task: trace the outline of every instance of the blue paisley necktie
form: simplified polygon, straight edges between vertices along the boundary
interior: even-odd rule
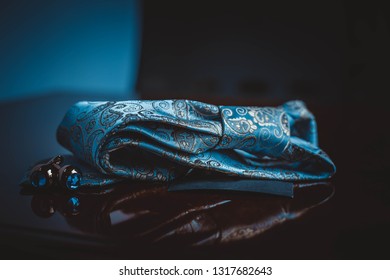
[[[329,179],[335,172],[335,166],[329,157],[318,147],[316,122],[313,116],[301,101],[290,101],[279,107],[217,106],[189,100],[135,100],[119,102],[80,102],[71,107],[65,116],[57,131],[57,140],[76,156],[96,168],[102,174],[98,179],[86,178],[84,185],[102,185],[102,178],[127,178],[150,181],[169,181],[194,169],[253,179],[270,179],[287,181],[316,180]]]

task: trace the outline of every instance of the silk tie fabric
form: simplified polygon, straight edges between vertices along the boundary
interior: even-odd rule
[[[170,181],[194,169],[243,178],[294,181],[324,180],[332,177],[335,172],[335,166],[329,157],[318,147],[316,123],[314,117],[302,101],[291,101],[277,107],[218,106],[190,100],[134,100],[117,102],[89,102],[85,101],[77,103],[69,109],[57,131],[57,140],[77,157],[95,168],[101,175],[97,181],[85,180],[90,185],[102,185],[102,177],[154,181]]]

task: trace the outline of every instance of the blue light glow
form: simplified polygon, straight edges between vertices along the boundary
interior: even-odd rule
[[[0,101],[18,98],[33,95],[41,95],[50,92],[59,92],[107,93],[118,96],[128,96],[135,92],[135,85],[138,69],[140,46],[140,8],[139,1],[132,0],[104,1],[78,1],[74,0],[60,1],[39,0],[35,1],[24,1],[18,0],[7,3],[0,13]]]

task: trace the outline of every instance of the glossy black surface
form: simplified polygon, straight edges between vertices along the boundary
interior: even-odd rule
[[[320,145],[335,161],[338,171],[331,185],[322,183],[320,187],[299,189],[294,199],[273,196],[262,194],[210,191],[183,192],[171,193],[166,191],[166,185],[147,185],[134,182],[128,182],[106,192],[82,193],[72,193],[60,191],[32,193],[27,189],[20,188],[19,183],[25,171],[37,161],[67,152],[55,142],[55,130],[66,110],[72,103],[85,98],[81,96],[55,96],[0,105],[0,117],[3,121],[1,141],[0,174],[2,179],[0,191],[0,254],[2,258],[200,258],[312,259],[359,258],[368,259],[389,258],[390,194],[387,181],[388,133],[381,128],[381,122],[374,122],[366,116],[375,115],[376,119],[385,118],[385,111],[376,106],[308,105],[316,116],[319,126]],[[246,235],[255,229],[254,238],[243,240]],[[241,101],[253,105],[262,105],[261,101]],[[224,103],[236,104],[235,99]],[[220,104],[222,100],[208,100]],[[366,135],[363,128],[372,132]]]

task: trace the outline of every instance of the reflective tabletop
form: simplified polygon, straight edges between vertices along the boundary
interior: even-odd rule
[[[339,122],[348,119],[346,115],[360,111],[358,107],[342,111],[340,107],[318,106],[310,107],[318,120],[320,145],[335,161],[338,171],[334,179],[312,185],[298,184],[294,185],[294,198],[261,193],[211,190],[168,191],[168,184],[126,181],[105,189],[74,192],[55,190],[48,192],[37,192],[19,185],[27,169],[37,161],[59,154],[69,154],[55,141],[55,130],[69,106],[84,98],[79,96],[58,95],[56,96],[0,104],[0,114],[3,124],[1,142],[0,235],[1,255],[2,259],[39,258],[106,258],[148,259],[158,258],[293,259],[388,258],[390,246],[388,239],[390,220],[390,195],[383,170],[388,166],[380,152],[375,151],[375,144],[388,134],[380,134],[360,145],[357,141],[352,142],[343,136],[352,134],[367,120],[363,118],[355,122]],[[197,184],[212,184],[212,178],[206,178],[202,183],[197,176]],[[361,149],[359,157],[353,152]],[[189,176],[187,180],[192,181],[194,177]],[[98,96],[95,100],[104,99]]]

